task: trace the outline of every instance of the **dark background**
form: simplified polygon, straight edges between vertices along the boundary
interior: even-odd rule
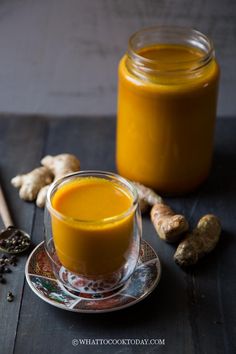
[[[236,80],[235,60],[236,54],[236,0],[39,0],[0,0],[0,112],[33,113],[40,113],[62,115],[73,114],[85,114],[114,115],[116,111],[117,66],[119,59],[126,51],[128,38],[135,31],[143,27],[165,24],[170,24],[194,27],[208,35],[213,39],[216,50],[216,54],[222,69],[219,105],[219,116],[234,116],[236,112],[235,102],[236,96],[235,90]]]

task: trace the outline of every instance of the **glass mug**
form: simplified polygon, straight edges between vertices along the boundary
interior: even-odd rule
[[[139,255],[142,229],[141,224],[141,217],[138,202],[138,196],[135,187],[127,180],[113,173],[98,171],[82,171],[73,173],[59,179],[52,184],[48,192],[47,197],[44,220],[45,234],[45,248],[51,262],[54,273],[57,279],[68,289],[77,293],[83,293],[94,294],[103,293],[120,288],[127,281],[134,271]],[[130,207],[117,215],[110,217],[101,218],[96,220],[82,219],[77,219],[59,212],[55,206],[56,194],[76,183],[86,183],[93,180],[92,178],[99,179],[100,182],[106,181],[111,182],[114,187],[125,193],[131,198]],[[78,199],[75,203],[79,203]]]
[[[131,180],[137,181],[155,189],[161,194],[170,195],[176,195],[185,193],[194,189],[207,178],[210,169],[212,157],[219,75],[219,67],[215,59],[213,44],[211,40],[198,31],[188,28],[165,26],[159,26],[138,31],[130,37],[127,53],[122,58],[119,65],[117,128],[116,159],[118,173]]]

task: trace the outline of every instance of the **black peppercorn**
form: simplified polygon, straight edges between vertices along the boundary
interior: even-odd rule
[[[12,272],[10,268],[6,267],[4,269],[5,274],[6,273],[11,273]]]
[[[4,277],[3,279],[3,275],[0,279],[0,283],[5,284],[6,283],[6,279]]]
[[[7,296],[7,300],[8,302],[12,302],[14,299],[14,294],[13,296],[12,292],[8,292]]]

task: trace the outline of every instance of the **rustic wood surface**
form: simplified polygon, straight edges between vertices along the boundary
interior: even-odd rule
[[[126,51],[128,39],[131,33],[143,27],[165,24],[170,24],[194,27],[211,36],[215,44],[217,57],[221,66],[221,87],[219,101],[219,116],[236,116],[235,102],[236,72],[235,68],[236,46],[236,0],[73,0],[0,0],[0,112],[33,113],[42,113],[56,115],[86,115],[91,114],[110,115],[116,114],[117,66],[120,58]]]
[[[143,237],[153,246],[160,256],[163,270],[161,281],[155,291],[144,301],[130,308],[117,312],[97,315],[72,313],[53,307],[39,299],[30,289],[24,278],[24,266],[27,256],[22,257],[12,273],[7,275],[7,284],[0,284],[0,354],[26,354],[57,353],[64,354],[80,352],[85,353],[120,353],[215,354],[234,354],[236,350],[235,334],[236,318],[235,302],[236,286],[235,275],[236,259],[235,255],[236,237],[235,207],[236,195],[236,142],[235,137],[236,121],[232,119],[218,120],[215,154],[212,172],[207,182],[196,192],[185,197],[168,199],[169,203],[178,211],[184,213],[190,221],[192,227],[203,214],[210,212],[219,216],[222,222],[223,230],[220,242],[215,251],[200,262],[198,266],[186,272],[173,263],[174,247],[166,244],[158,238],[148,217],[143,218]],[[97,119],[95,118],[46,119],[38,117],[17,118],[6,116],[0,119],[0,172],[1,182],[16,225],[30,233],[35,245],[43,240],[43,212],[31,203],[26,203],[20,200],[16,191],[10,184],[10,179],[18,173],[27,171],[37,166],[41,157],[47,153],[55,154],[66,151],[79,155],[83,169],[98,169],[115,171],[114,155],[115,147],[115,117]],[[71,343],[73,338],[112,338],[116,339],[127,338],[165,338],[165,346],[113,346],[87,346],[73,347]],[[6,294],[10,289],[16,295],[13,303],[6,302]]]

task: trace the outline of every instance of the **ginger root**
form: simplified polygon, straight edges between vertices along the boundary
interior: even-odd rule
[[[27,201],[31,201],[35,200],[38,194],[42,187],[51,183],[53,179],[53,175],[51,171],[47,167],[43,166],[42,167],[36,168],[32,171],[26,174],[18,175],[11,180],[12,185],[17,188],[21,188],[19,190],[19,194],[20,198]]]
[[[47,192],[52,181],[57,179],[69,173],[75,172],[80,169],[80,161],[74,155],[68,154],[60,154],[55,156],[47,155],[41,160],[42,166],[36,169],[25,175],[20,175],[13,178],[11,182],[14,187],[20,188],[19,194],[21,199],[29,201],[32,201],[36,199],[36,205],[39,207],[44,207],[46,199]]]
[[[52,172],[54,176],[54,181],[59,178],[62,177],[67,174],[78,171],[80,168],[80,162],[77,158],[77,157],[71,154],[61,154],[54,156],[48,155],[44,157],[41,161],[41,164],[47,168],[49,168]],[[36,205],[41,208],[45,206],[47,193],[49,186],[44,186],[39,192],[36,201]]]
[[[154,226],[160,238],[170,243],[173,243],[179,240],[184,232],[188,230],[189,225],[186,219],[183,215],[176,214],[169,206],[163,203],[158,203],[153,206],[151,210],[151,219]]]
[[[80,162],[77,158],[77,157],[71,154],[61,154],[54,156],[48,155],[44,157],[41,161],[41,164],[51,170],[54,176],[54,180],[59,178],[69,173],[75,172],[79,170],[80,168]]]
[[[51,184],[50,184],[48,185],[47,185],[41,188],[39,192],[38,193],[36,200],[36,205],[41,208],[43,208],[45,206],[47,193],[49,188]]]
[[[152,206],[158,203],[163,203],[163,199],[151,189],[137,182],[132,182],[133,184],[136,188],[138,193],[139,199],[139,203],[142,214],[143,213],[147,212],[151,205]]]
[[[206,254],[212,251],[215,247],[219,239],[221,231],[221,227],[219,219],[215,215],[209,214],[202,217],[199,221],[196,227],[193,232],[188,234],[184,240],[180,243],[174,255],[175,262],[181,266],[186,266],[193,265],[202,257]]]

